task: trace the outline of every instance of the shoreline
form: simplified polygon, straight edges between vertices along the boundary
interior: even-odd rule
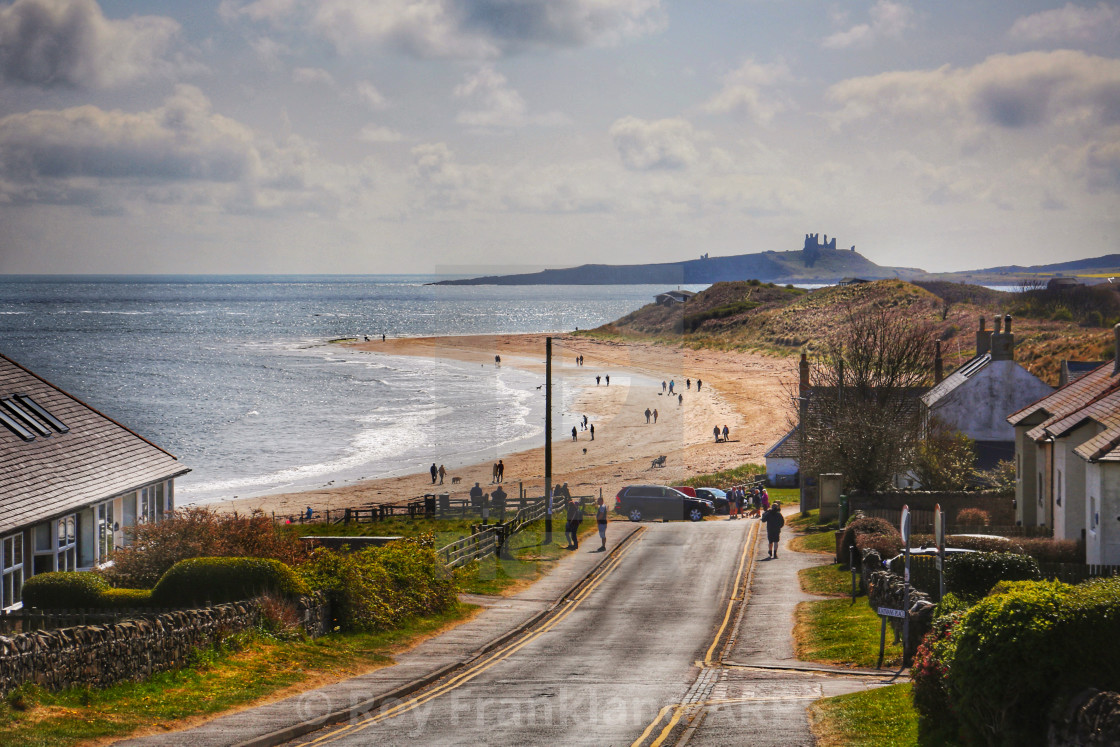
[[[435,358],[494,365],[498,354],[502,365],[544,374],[546,337],[553,337],[553,383],[569,390],[575,413],[554,413],[554,426],[576,424],[578,414],[587,413],[596,430],[594,439],[578,426],[574,443],[568,434],[553,437],[553,483],[567,483],[574,494],[612,496],[624,485],[639,482],[674,484],[694,475],[715,472],[749,462],[762,463],[765,451],[788,430],[788,386],[796,380],[796,360],[754,353],[673,348],[648,343],[590,339],[569,334],[525,333],[517,334],[387,338],[343,343],[352,351]],[[512,495],[520,482],[529,492],[544,492],[544,444],[515,453],[494,452],[493,460],[451,468],[443,485],[433,485],[427,472],[364,480],[331,487],[215,501],[205,505],[223,511],[258,509],[283,515],[296,515],[309,505],[318,511],[415,500],[426,493],[447,492],[463,498],[476,481],[489,492],[494,462],[504,461],[506,491]],[[673,380],[684,401],[660,393],[662,381]],[[714,443],[712,427],[730,428],[730,442]],[[658,409],[658,423],[645,424],[644,409]],[[651,468],[650,461],[663,454],[668,457],[664,468]],[[594,384],[596,375],[613,377],[612,386]],[[703,379],[703,388],[697,393],[696,379]],[[585,365],[575,364],[581,354]]]

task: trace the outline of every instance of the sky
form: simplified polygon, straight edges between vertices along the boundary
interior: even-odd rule
[[[947,271],[1063,261],[1120,252],[1120,2],[1058,3],[982,0],[824,2],[795,0],[0,0],[0,273],[349,273],[518,272],[591,263],[645,263],[802,248],[806,232],[824,235],[880,264]]]

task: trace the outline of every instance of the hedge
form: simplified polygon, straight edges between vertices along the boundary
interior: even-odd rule
[[[26,581],[22,588],[22,599],[25,606],[43,609],[62,609],[95,608],[102,606],[101,598],[103,593],[109,589],[107,582],[92,572],[49,572],[36,575]]]
[[[224,557],[203,557],[180,560],[163,575],[152,590],[152,599],[158,606],[190,606],[208,602],[219,603],[243,600],[268,593],[274,593],[286,597],[299,596],[308,592],[308,588],[292,569],[280,561],[266,558]]]
[[[151,590],[139,589],[109,588],[102,593],[100,599],[102,607],[113,609],[129,609],[153,606]]]
[[[898,531],[891,523],[884,519],[873,517],[861,517],[847,523],[841,539],[842,561],[846,561],[850,556],[852,548],[867,549],[877,549],[882,557],[886,558],[896,553],[890,551],[891,546],[895,548],[901,545],[901,536]]]
[[[955,640],[946,680],[949,699],[966,739],[992,745],[1028,745],[1045,743],[1048,717],[1076,693],[1090,686],[1104,691],[1120,689],[1120,578],[1109,578],[1072,586],[1054,582],[1005,583],[1000,588],[1005,592],[985,598],[963,615],[952,636]]]
[[[446,569],[435,552],[430,536],[397,541],[383,547],[368,548],[358,552],[343,554],[320,548],[314,551],[310,560],[298,569],[310,587],[326,592],[336,619],[341,629],[355,631],[374,631],[394,628],[413,617],[446,611],[457,603],[457,585],[455,577]]]
[[[1042,575],[1037,562],[1029,556],[1007,553],[997,553],[978,552],[957,554],[946,558],[944,568],[945,583],[946,589],[966,601],[978,599],[985,596],[997,583],[1005,581],[1041,580]]]

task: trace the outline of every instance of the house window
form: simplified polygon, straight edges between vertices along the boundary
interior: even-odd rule
[[[77,569],[77,514],[73,514],[37,525],[33,528],[33,575],[55,571],[72,571]]]
[[[158,522],[167,517],[172,512],[172,500],[170,482],[166,483],[159,483],[141,489],[139,500],[139,521],[144,522]]]
[[[0,609],[10,609],[21,604],[22,585],[24,576],[23,571],[23,533],[0,538]]]
[[[97,551],[99,564],[105,562],[114,549],[114,517],[113,502],[109,501],[96,506],[97,536]]]

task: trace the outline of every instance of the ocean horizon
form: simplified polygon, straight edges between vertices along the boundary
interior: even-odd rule
[[[397,337],[566,332],[600,326],[650,302],[665,286],[427,286],[450,275],[11,275],[0,277],[0,352],[176,455],[192,472],[176,481],[179,505],[302,490],[423,471],[434,461],[453,467],[487,461],[541,444],[543,431],[542,378],[513,367],[480,366],[450,360],[364,353],[328,342],[339,338],[387,335]],[[555,412],[566,412],[568,395],[560,391]]]

